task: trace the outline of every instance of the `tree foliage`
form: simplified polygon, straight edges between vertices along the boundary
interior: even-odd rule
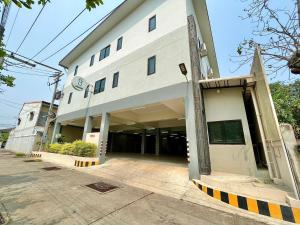
[[[288,123],[292,125],[294,129],[295,133],[298,138],[300,138],[300,80],[298,80],[293,83],[289,84],[281,83],[283,82],[278,82],[270,84],[270,88],[271,90],[274,103],[278,118],[279,122],[284,123]]]
[[[242,19],[249,20],[254,26],[252,37],[241,42],[237,50],[238,56],[233,57],[233,61],[239,63],[239,68],[244,65],[249,63],[252,61],[255,49],[258,45],[261,48],[264,59],[267,66],[268,73],[277,75],[289,69],[288,65],[294,55],[300,55],[300,32],[298,16],[297,0],[280,1],[274,0],[241,0],[247,4]]]
[[[3,132],[5,133],[0,133],[0,142],[3,142],[7,141],[9,137],[9,133],[7,132]]]

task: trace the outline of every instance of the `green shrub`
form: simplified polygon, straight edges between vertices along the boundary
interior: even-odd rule
[[[73,142],[74,150],[74,155],[84,157],[95,157],[96,153],[97,146],[96,145],[91,143],[87,143],[83,141],[78,140],[78,141]]]
[[[62,144],[54,143],[56,144],[50,144],[48,151],[48,152],[53,153],[59,153],[60,152],[62,148]]]
[[[67,144],[63,144],[59,153],[61,154],[68,155],[74,155],[74,145],[70,143],[65,143]]]
[[[16,157],[20,157],[21,158],[26,156],[25,153],[16,153],[16,155],[15,153]]]

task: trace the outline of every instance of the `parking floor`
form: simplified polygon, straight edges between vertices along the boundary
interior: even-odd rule
[[[262,222],[254,222],[253,220],[245,218],[186,201],[155,193],[151,191],[131,186],[115,179],[110,179],[81,172],[73,169],[60,167],[60,170],[53,170],[47,171],[41,168],[56,166],[53,164],[42,162],[23,162],[29,158],[17,158],[12,154],[0,152],[0,200],[1,204],[0,208],[3,215],[7,215],[10,220],[10,224],[36,224],[40,225],[45,224],[64,224],[68,225],[77,224],[104,224],[111,225],[126,224],[130,225],[141,224],[145,225],[156,224],[166,224],[170,225],[189,224],[199,224],[203,225],[210,224],[228,224],[232,225],[245,224],[267,224]],[[118,187],[117,189],[103,193],[85,186],[96,182],[104,182]]]

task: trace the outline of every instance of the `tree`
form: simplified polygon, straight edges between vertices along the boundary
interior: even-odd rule
[[[7,132],[2,132],[4,133],[0,133],[0,142],[6,142],[7,141],[9,137],[9,133]]]
[[[247,2],[248,4],[244,11],[246,15],[241,18],[249,20],[253,23],[255,28],[252,32],[253,38],[247,39],[241,42],[237,50],[238,56],[234,57],[234,61],[239,63],[239,68],[242,66],[251,62],[253,58],[254,52],[256,47],[259,46],[262,51],[261,53],[267,66],[267,73],[276,75],[289,69],[293,73],[300,73],[300,35],[297,0],[282,1],[270,0],[242,0],[243,2]]]
[[[298,80],[293,83],[287,84],[280,82],[278,82],[270,84],[270,87],[274,103],[278,118],[279,122],[284,123],[288,123],[292,125],[294,129],[295,134],[299,139],[300,137],[300,80]]]
[[[8,5],[12,3],[13,4],[14,4],[18,7],[24,7],[30,9],[31,9],[33,5],[37,2],[37,4],[42,5],[46,5],[51,0],[36,0],[38,1],[32,0],[0,0],[0,2],[4,1],[4,4]],[[3,66],[1,64],[0,66],[0,87],[3,85],[10,87],[13,87],[15,78],[13,76],[7,75],[3,75],[1,72],[3,70]],[[103,0],[85,0],[86,2],[86,7],[89,11],[94,8],[95,8],[101,4],[103,4]],[[5,49],[4,48],[3,37],[0,37],[0,59],[5,57],[6,55]],[[4,90],[0,88],[0,94]]]

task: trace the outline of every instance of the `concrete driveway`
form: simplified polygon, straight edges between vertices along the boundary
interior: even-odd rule
[[[77,170],[62,168],[60,170],[46,171],[41,168],[56,166],[52,164],[44,162],[24,162],[25,158],[16,158],[11,154],[0,152],[0,190],[1,212],[3,216],[8,215],[10,220],[9,224],[64,224],[68,225],[77,224],[101,224],[110,225],[126,224],[130,225],[141,224],[146,225],[154,224],[185,225],[196,224],[201,225],[216,224],[220,225],[225,224],[236,225],[241,224],[245,225],[249,224],[277,224],[274,222],[259,222],[249,218],[244,218],[239,215],[225,212],[215,209],[178,199],[155,193],[151,191],[135,187],[110,179],[81,172]],[[103,182],[119,187],[116,189],[105,193],[101,193],[85,186],[97,182]]]

